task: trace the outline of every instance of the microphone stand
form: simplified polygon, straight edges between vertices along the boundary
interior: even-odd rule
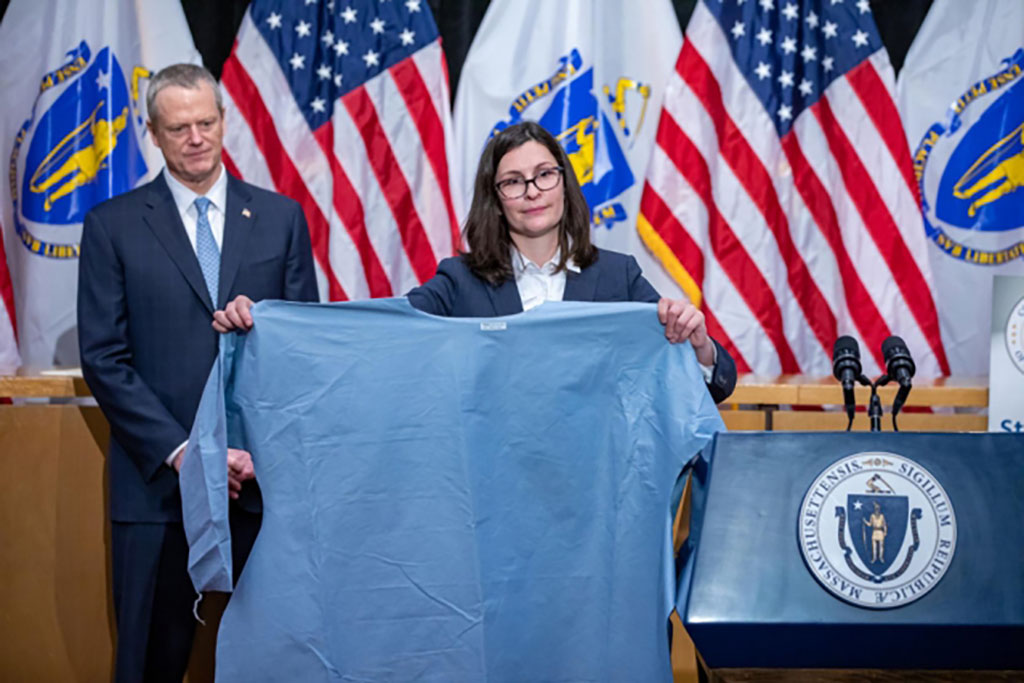
[[[867,412],[869,420],[871,432],[880,432],[883,412],[882,404],[877,392],[878,387],[883,386],[891,380],[888,374],[884,374],[879,377],[873,382],[862,374],[857,377],[857,381],[863,386],[870,387],[871,391]],[[848,432],[852,424],[852,418],[847,429]]]
[[[877,392],[877,388],[886,384],[891,380],[888,374],[883,374],[871,384],[871,395],[868,410],[868,415],[870,422],[870,432],[881,432],[881,421],[883,413],[882,404]]]

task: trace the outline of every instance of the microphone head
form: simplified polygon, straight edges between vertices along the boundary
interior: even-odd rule
[[[858,342],[851,336],[845,335],[840,337],[835,341],[833,349],[833,373],[836,379],[843,380],[842,374],[846,370],[852,370],[855,378],[861,374],[861,365]]]
[[[851,353],[855,356],[859,358],[859,345],[855,338],[848,335],[844,335],[837,338],[834,344],[833,351],[833,359],[835,359],[841,354]]]
[[[905,370],[909,378],[913,377],[916,370],[916,366],[904,341],[899,337],[894,335],[889,337],[882,342],[882,352],[886,365],[888,373],[891,377],[896,378],[897,370]]]
[[[893,335],[884,340],[881,347],[882,349],[883,356],[887,359],[894,354],[902,352],[906,353],[907,351],[905,342],[901,337]]]

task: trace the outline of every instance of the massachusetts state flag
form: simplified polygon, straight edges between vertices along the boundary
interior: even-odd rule
[[[21,363],[33,370],[79,365],[76,311],[79,246],[84,215],[97,204],[151,179],[164,165],[160,152],[149,140],[145,124],[145,94],[151,74],[174,62],[199,62],[181,5],[173,2],[104,2],[100,0],[13,0],[0,24],[0,155],[4,159],[0,198],[0,227],[4,236],[0,249],[0,373],[11,371],[20,363],[13,333],[16,319]]]
[[[920,376],[949,374],[933,298],[927,251],[909,151],[893,96],[894,74],[873,20],[868,0],[702,0],[694,11],[667,92],[641,203],[640,234],[692,299],[702,305],[712,335],[729,349],[741,371],[830,374],[832,345],[839,334],[859,339],[866,373],[872,374],[884,367],[880,343],[892,333],[904,337],[914,356]]]
[[[592,241],[599,247],[634,254],[653,286],[664,296],[677,297],[682,293],[642,244],[635,229],[638,205],[665,85],[682,40],[676,16],[669,0],[601,0],[496,0],[489,5],[460,74],[454,117],[462,171],[461,192],[466,201],[471,197],[478,160],[492,133],[523,120],[537,121],[557,138],[565,149],[592,214]]]
[[[915,163],[916,177],[921,194],[930,263],[934,273],[942,333],[954,375],[988,375],[992,335],[992,299],[994,275],[1024,275],[1024,3],[1017,0],[977,0],[970,2],[935,0],[914,40],[898,79],[898,102]],[[1004,321],[996,321],[995,329],[1002,329]]]
[[[436,26],[426,2],[419,0],[370,1],[254,0],[246,13],[233,50],[222,72],[226,111],[225,162],[230,171],[248,181],[292,197],[303,206],[310,230],[322,298],[331,300],[399,296],[434,275],[438,260],[454,254],[459,245],[459,203],[449,186],[452,160],[447,72]]]

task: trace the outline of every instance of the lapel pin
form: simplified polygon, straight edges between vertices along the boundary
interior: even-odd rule
[[[251,213],[249,209],[247,208],[243,208],[241,213],[243,217],[249,218],[251,217]]]

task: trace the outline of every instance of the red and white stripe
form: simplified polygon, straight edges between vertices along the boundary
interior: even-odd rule
[[[734,62],[719,24],[703,4],[699,2],[687,28],[685,42],[667,88],[654,151],[641,200],[642,222],[654,229],[640,234],[692,297],[700,300],[712,334],[734,355],[741,370],[765,374],[788,373],[831,374],[831,347],[838,335],[851,334],[861,343],[865,372],[872,375],[882,368],[881,342],[892,333],[902,336],[914,354],[920,376],[949,374],[932,293],[923,226],[912,175],[911,159],[893,99],[894,77],[884,49],[829,86],[822,98],[799,117],[791,131],[780,140],[768,114]]]
[[[4,227],[0,223],[0,374],[11,374],[21,365],[17,344],[16,319],[12,281],[8,269],[4,243]]]
[[[460,245],[459,231],[460,207],[450,188],[453,154],[446,64],[438,40],[335,101],[330,121],[312,131],[292,97],[285,77],[265,41],[247,13],[221,77],[226,113],[224,156],[228,170],[249,182],[287,195],[300,203],[308,221],[322,299],[331,301],[400,295],[434,275],[438,261],[457,252]]]

